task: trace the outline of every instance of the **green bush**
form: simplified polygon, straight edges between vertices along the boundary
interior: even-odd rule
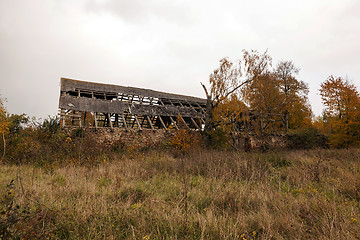
[[[291,131],[288,135],[289,147],[293,149],[307,149],[322,148],[326,148],[328,139],[325,135],[321,133],[318,129],[314,128],[306,128],[302,129],[299,129]]]
[[[41,129],[46,132],[53,134],[57,132],[60,128],[60,119],[56,116],[47,116],[49,117],[45,119],[41,125]]]
[[[213,130],[208,133],[210,139],[211,145],[210,147],[216,149],[229,149],[231,145],[231,138],[228,132],[225,131],[221,129],[215,129],[217,130]]]

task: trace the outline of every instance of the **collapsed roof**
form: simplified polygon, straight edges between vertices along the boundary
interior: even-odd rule
[[[66,78],[61,78],[61,84],[59,104],[61,125],[63,127],[111,127],[109,128],[118,127],[128,129],[150,129],[154,130],[159,129],[177,129],[181,126],[189,129],[198,130],[203,129],[206,105],[206,99],[145,89],[139,88],[89,82],[70,79]]]

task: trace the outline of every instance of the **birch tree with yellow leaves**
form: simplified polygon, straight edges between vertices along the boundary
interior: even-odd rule
[[[2,160],[5,156],[6,150],[6,142],[5,135],[8,133],[10,124],[8,119],[8,115],[6,109],[4,105],[4,99],[0,98],[0,133],[2,137],[3,143],[3,149]]]
[[[227,122],[229,118],[220,117],[230,113],[229,109],[239,110],[243,105],[239,103],[237,100],[241,99],[241,88],[255,79],[265,72],[268,68],[269,64],[271,64],[271,57],[265,52],[262,54],[254,50],[248,51],[243,50],[243,55],[241,59],[236,62],[232,62],[227,58],[220,59],[220,66],[211,73],[209,78],[210,88],[208,89],[201,83],[206,95],[207,99],[205,122],[205,141],[208,146],[210,139],[209,133],[214,130],[220,125],[222,125]],[[241,111],[232,111],[232,117],[233,117]]]

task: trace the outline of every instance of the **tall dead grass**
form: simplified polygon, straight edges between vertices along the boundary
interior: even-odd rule
[[[360,239],[360,149],[348,150],[319,150],[261,153],[244,153],[198,150],[189,154],[181,160],[165,152],[156,152],[138,153],[132,160],[124,156],[111,162],[105,157],[100,165],[93,166],[84,166],[73,164],[51,168],[51,171],[31,165],[1,165],[0,172],[1,220],[0,224],[1,238],[50,239]]]

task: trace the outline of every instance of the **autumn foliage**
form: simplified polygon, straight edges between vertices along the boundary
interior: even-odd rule
[[[2,160],[5,156],[6,150],[6,141],[5,136],[8,132],[9,131],[10,123],[8,118],[8,114],[3,103],[4,100],[2,99],[0,99],[0,133],[2,138],[3,144],[3,149]]]
[[[228,134],[228,140],[234,131],[243,134],[261,134],[273,132],[286,132],[297,137],[312,136],[307,142],[313,142],[317,139],[328,139],[328,145],[334,147],[344,147],[360,145],[360,95],[354,84],[343,78],[331,76],[321,85],[320,93],[325,109],[322,116],[314,118],[308,98],[309,88],[307,83],[296,78],[299,70],[292,61],[280,61],[274,68],[271,57],[266,51],[262,54],[256,51],[244,51],[242,58],[235,63],[227,58],[220,59],[220,66],[213,71],[209,78],[209,91],[203,86],[207,96],[207,113],[205,127],[205,135],[209,136],[212,143],[207,145],[214,145],[215,138],[211,139],[212,136]]]
[[[260,74],[245,86],[242,90],[244,102],[248,105],[250,109],[263,114],[279,114],[285,117],[288,129],[293,129],[302,128],[311,124],[311,120],[312,114],[307,95],[309,90],[308,85],[304,82],[295,78],[295,76],[299,71],[291,61],[280,61],[275,68],[267,68]],[[269,61],[268,66],[273,65]],[[280,124],[277,128],[281,128]]]
[[[3,102],[0,98],[0,134],[4,135],[5,134],[8,132],[9,128],[9,123],[7,115],[7,112],[3,104]]]
[[[182,128],[175,132],[173,136],[171,137],[170,137],[168,145],[172,148],[174,153],[176,157],[183,157],[183,156],[200,147],[201,147],[201,138],[199,133],[197,132],[192,132],[186,129]]]
[[[320,93],[325,109],[323,115],[323,129],[329,136],[329,142],[331,146],[338,147],[343,147],[360,144],[360,95],[354,84],[347,80],[341,77],[330,76],[326,81],[321,84]]]
[[[235,62],[233,62],[227,58],[221,59],[219,67],[213,71],[209,78],[210,87],[209,91],[203,86],[207,95],[208,102],[207,107],[207,120],[205,126],[205,132],[212,136],[214,131],[224,131],[231,135],[232,133],[253,134],[261,134],[273,132],[284,132],[290,129],[302,129],[311,127],[312,113],[308,98],[309,87],[306,83],[296,78],[296,74],[300,71],[291,61],[280,61],[274,68],[271,57],[266,51],[262,54],[256,51],[245,51],[244,49],[242,58]]]

